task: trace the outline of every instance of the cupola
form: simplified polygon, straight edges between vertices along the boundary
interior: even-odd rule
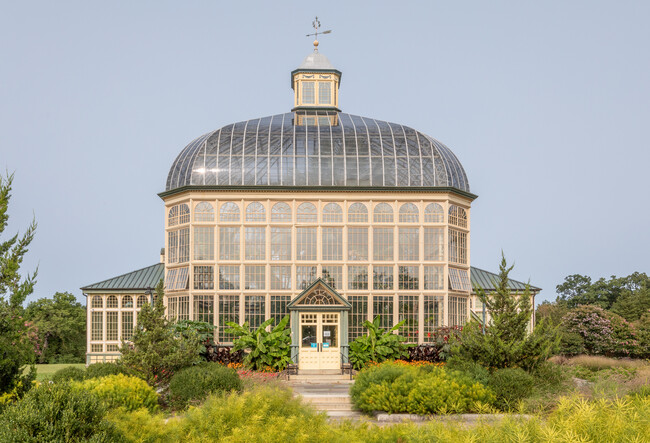
[[[309,54],[298,68],[291,72],[292,89],[294,90],[294,107],[291,111],[304,110],[331,110],[339,112],[338,103],[338,89],[340,84],[342,73],[333,66],[326,56],[318,52],[319,41],[315,39],[313,53]]]

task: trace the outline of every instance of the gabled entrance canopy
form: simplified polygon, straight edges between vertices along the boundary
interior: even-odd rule
[[[289,311],[317,311],[321,312],[332,311],[347,311],[351,310],[351,304],[334,289],[325,282],[322,278],[318,278],[290,302],[287,307]]]

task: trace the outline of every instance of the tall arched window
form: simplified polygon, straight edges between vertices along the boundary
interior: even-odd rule
[[[349,206],[348,213],[348,222],[361,222],[365,223],[368,222],[368,211],[365,205],[357,202]]]
[[[101,296],[93,296],[92,298],[91,307],[94,308],[103,308],[103,300]]]
[[[133,306],[133,297],[129,295],[125,295],[127,296],[123,296],[121,302],[122,308],[132,308]]]
[[[147,297],[143,295],[139,295],[137,301],[137,307],[140,308],[146,303],[147,303]]]
[[[251,202],[246,208],[246,221],[261,222],[266,220],[265,208],[261,203],[257,202]]]
[[[424,218],[425,223],[440,223],[444,222],[444,213],[443,209],[441,205],[437,203],[430,203],[425,207],[425,211]]]
[[[195,207],[195,221],[200,222],[210,222],[214,221],[214,210],[213,205],[207,202],[199,202]]]
[[[381,203],[376,205],[374,209],[374,214],[373,218],[376,223],[393,223],[393,210],[389,204],[385,203]]]
[[[468,227],[467,226],[467,215],[465,209],[459,207],[455,205],[451,205],[449,209],[449,224],[464,228]]]
[[[290,207],[287,203],[283,202],[278,202],[272,207],[271,212],[271,222],[292,222],[292,212]]]
[[[325,223],[331,222],[338,223],[343,221],[342,216],[342,209],[338,204],[334,203],[329,203],[323,207],[322,220]]]
[[[174,226],[178,224],[178,206],[176,205],[171,208],[168,214],[168,226]]]
[[[412,203],[405,203],[400,207],[399,214],[399,223],[417,223],[419,220],[419,211],[416,205]]]
[[[190,219],[190,210],[188,205],[186,204],[180,204],[179,207],[179,224],[189,223]]]
[[[317,209],[312,203],[306,202],[298,206],[297,211],[297,222],[317,222]]]
[[[233,202],[226,202],[221,205],[220,212],[220,221],[225,222],[237,222],[240,220],[240,216],[239,207]]]
[[[107,308],[117,308],[118,306],[118,301],[116,296],[112,295],[107,298]]]

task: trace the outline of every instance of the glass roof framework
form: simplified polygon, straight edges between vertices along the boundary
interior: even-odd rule
[[[448,147],[427,135],[402,125],[333,111],[298,111],[234,123],[199,137],[186,146],[174,162],[168,176],[166,192],[186,186],[277,186],[296,187],[309,186],[332,187],[451,187],[470,193],[469,183],[463,167]],[[316,116],[317,125],[299,125],[293,124],[299,113],[308,118]]]

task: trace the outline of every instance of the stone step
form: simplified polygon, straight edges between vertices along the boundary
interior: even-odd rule
[[[298,371],[298,375],[311,375],[315,376],[324,375],[341,375],[341,370],[339,369],[299,369]]]
[[[353,381],[348,374],[343,375],[339,374],[320,374],[316,375],[308,374],[300,374],[296,375],[292,375],[288,376],[288,381],[304,381],[314,383],[328,383],[335,382],[339,381],[349,383],[353,383]]]
[[[303,400],[309,402],[313,404],[318,403],[318,404],[341,403],[350,403],[350,397],[342,395],[337,396],[325,395],[302,395]]]
[[[348,410],[342,411],[337,410],[335,411],[325,411],[330,419],[338,420],[349,419],[359,419],[364,417],[362,413],[358,411],[346,411]]]
[[[352,412],[353,408],[351,404],[346,404],[342,403],[340,404],[330,404],[326,405],[316,404],[311,404],[312,407],[317,410],[322,411],[348,411]]]

